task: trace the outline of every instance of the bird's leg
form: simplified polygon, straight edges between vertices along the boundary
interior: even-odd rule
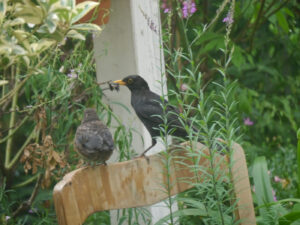
[[[158,142],[154,139],[152,139],[152,145],[147,148],[139,157],[145,157],[148,162],[149,162],[149,159],[145,154]]]

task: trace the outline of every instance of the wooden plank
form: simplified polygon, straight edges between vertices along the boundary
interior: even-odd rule
[[[242,225],[256,224],[255,214],[253,205],[253,201],[251,193],[251,188],[248,173],[247,165],[245,156],[244,152],[242,148],[238,143],[234,143],[233,148],[233,153],[232,158],[233,162],[232,171],[232,175],[234,190],[237,201],[236,217],[241,220]]]
[[[110,164],[106,166],[100,165],[93,168],[89,167],[78,169],[66,175],[54,188],[54,199],[55,207],[58,219],[60,225],[67,225],[82,224],[89,215],[97,211],[137,207],[151,205],[169,197],[163,187],[167,181],[167,177],[165,171],[165,166],[162,155],[157,154],[149,157],[149,163],[143,158],[139,158],[128,161]],[[237,160],[233,167],[234,183],[237,198],[240,200],[238,206],[243,207],[238,212],[239,218],[252,218],[253,214],[247,212],[253,210],[249,181],[243,151],[238,145],[235,145],[236,150],[233,158]],[[190,172],[187,166],[194,165],[193,161],[187,158],[188,151],[182,149],[171,152],[172,158],[169,170],[169,174],[170,182],[175,184],[171,190],[171,195],[175,195],[192,187],[191,183],[183,182],[181,178],[186,177],[190,177],[192,182],[198,182],[194,173]],[[206,168],[210,167],[209,157],[209,152],[207,148],[198,142],[195,146],[196,149],[201,149],[202,155],[198,164]],[[220,155],[216,155],[215,164],[220,164],[221,169],[226,172],[227,168],[227,158]],[[197,174],[202,179],[206,179],[200,170]],[[246,178],[241,183],[240,178]],[[240,183],[245,187],[240,189]]]

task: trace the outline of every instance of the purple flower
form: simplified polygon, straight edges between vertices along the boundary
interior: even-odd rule
[[[228,25],[232,24],[234,21],[231,14],[229,12],[225,18],[224,18],[222,22],[226,23]]]
[[[165,13],[169,13],[171,11],[170,8],[165,8],[163,12]]]
[[[28,210],[28,212],[29,214],[33,214],[37,212],[38,211],[37,208],[32,208]]]
[[[161,9],[162,8],[164,13],[169,13],[171,10],[166,1],[163,1],[161,5]]]
[[[276,176],[274,178],[275,183],[276,182],[281,182],[282,179],[280,177]]]
[[[194,13],[195,13],[197,9],[194,0],[186,0],[182,3],[183,5],[182,10],[183,18],[187,18],[188,17]]]
[[[249,126],[251,126],[255,124],[253,123],[255,122],[251,121],[252,120],[248,117],[244,119],[244,125]]]
[[[78,75],[73,68],[72,70],[71,68],[70,73],[69,73],[66,75],[70,78],[77,78],[78,76]]]
[[[5,219],[7,222],[11,217],[10,216],[6,216]]]

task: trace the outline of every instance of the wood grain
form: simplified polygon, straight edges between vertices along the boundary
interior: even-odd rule
[[[89,215],[98,211],[146,206],[162,201],[168,197],[167,193],[163,187],[166,186],[168,180],[165,161],[164,154],[156,154],[149,157],[149,164],[145,158],[139,158],[128,161],[110,164],[106,166],[102,165],[91,167],[80,168],[68,174],[55,186],[53,194],[55,207],[59,225],[73,225],[82,224]],[[169,180],[172,185],[171,192],[171,196],[192,188],[191,182],[200,182],[208,175],[199,170],[192,171],[187,167],[193,165],[196,159],[199,165],[208,169],[208,174],[210,170],[209,152],[207,148],[199,143],[194,144],[193,149],[189,148],[187,143],[184,143],[183,149],[171,151],[172,159],[168,168]],[[238,200],[238,206],[236,212],[237,218],[245,221],[241,224],[255,224],[255,218],[246,163],[243,149],[235,143],[234,148],[233,158],[236,162],[233,164],[232,173],[235,196]],[[219,166],[224,173],[228,173],[228,158],[217,154],[214,161],[214,166]],[[190,153],[195,150],[199,151],[197,159],[190,158]],[[189,178],[189,183],[185,182],[182,178]]]

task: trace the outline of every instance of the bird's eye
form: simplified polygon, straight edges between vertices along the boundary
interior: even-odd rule
[[[133,82],[133,79],[129,78],[131,79],[128,79],[127,83],[130,84],[134,83]]]

